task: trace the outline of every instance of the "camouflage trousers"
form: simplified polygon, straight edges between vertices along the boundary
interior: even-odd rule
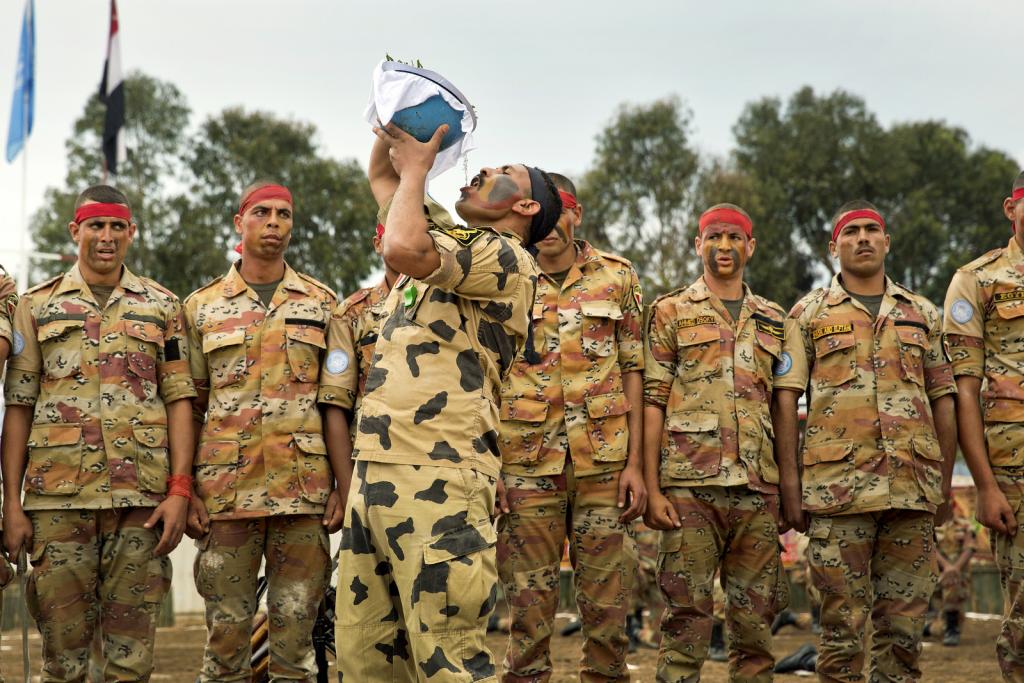
[[[779,500],[777,495],[754,492],[744,486],[669,487],[664,493],[673,504],[682,523],[681,529],[663,532],[659,566],[659,582],[668,606],[662,622],[662,643],[657,666],[657,679],[664,682],[697,681],[708,652],[714,608],[714,576],[720,566],[725,593],[725,620],[730,636],[730,680],[771,681],[774,663],[770,626],[780,605],[780,552],[778,536]]]
[[[820,681],[862,682],[865,659],[863,639],[869,615],[873,627],[869,680],[874,681],[917,681],[922,676],[918,664],[928,602],[936,586],[937,560],[933,531],[934,514],[922,511],[888,510],[869,513],[813,517],[809,530],[809,561],[813,581],[821,596],[821,639],[816,669]]]
[[[637,548],[638,564],[637,579],[634,594],[634,609],[656,609],[663,601],[658,583],[657,570],[661,531],[649,528],[643,522],[641,517],[633,521],[633,534]]]
[[[41,680],[45,683],[86,681],[93,637],[98,625],[102,638],[105,681],[149,681],[153,668],[153,654],[157,616],[171,580],[171,566],[168,557],[155,558],[152,553],[159,540],[158,530],[145,529],[143,525],[153,511],[150,507],[99,510],[29,511],[34,533],[31,555],[32,570],[27,583],[26,597],[28,608],[42,635],[43,663]]]
[[[494,505],[495,479],[470,469],[357,461],[348,497],[340,550],[336,610],[336,637],[339,680],[351,683],[431,681],[446,682],[495,681],[495,666],[486,643],[486,624],[497,600],[496,535],[490,517]]]
[[[318,609],[329,581],[330,567],[329,542],[320,515],[281,515],[268,517],[211,521],[209,533],[197,541],[198,551],[194,566],[195,584],[205,601],[208,636],[199,680],[203,682],[249,681],[251,677],[251,639],[253,619],[259,607],[256,598],[258,576],[262,559],[266,559],[267,597],[269,632],[270,680],[274,682],[287,680],[316,681],[317,670],[312,642],[312,632]]]
[[[506,683],[541,683],[551,678],[550,640],[559,594],[559,565],[567,536],[584,639],[579,676],[581,681],[629,681],[625,660],[628,643],[624,625],[632,601],[637,565],[637,550],[627,525],[617,520],[622,511],[617,506],[619,472],[576,478],[570,461],[560,475],[534,477],[503,475],[511,512],[498,519],[499,572],[511,613],[510,637],[502,680]]]
[[[991,532],[991,541],[993,553],[1000,572],[1004,601],[1004,610],[1001,631],[996,642],[997,657],[1004,680],[1019,683],[1024,682],[1024,477],[1011,477],[997,473],[996,480],[1015,513],[1018,526],[1017,533],[1013,536]]]

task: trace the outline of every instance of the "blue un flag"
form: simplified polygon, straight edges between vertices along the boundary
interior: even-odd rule
[[[34,51],[35,41],[33,0],[26,1],[20,40],[17,71],[13,96],[6,148],[6,157],[8,162],[12,161],[22,149],[32,129],[34,114]]]

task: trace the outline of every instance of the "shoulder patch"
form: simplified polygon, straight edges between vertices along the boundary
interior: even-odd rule
[[[950,307],[950,314],[954,321],[962,325],[971,321],[974,316],[974,308],[970,302],[962,298],[957,298]]]
[[[1006,247],[999,247],[988,252],[961,267],[959,270],[968,271],[972,271],[977,270],[993,262],[1002,256],[1005,251]]]
[[[25,294],[35,293],[55,284],[65,276],[62,274],[57,276],[36,285],[29,287],[25,292]]]
[[[757,330],[768,334],[778,339],[783,340],[785,339],[784,323],[773,319],[760,313],[754,313],[751,317],[754,321]]]
[[[343,303],[349,306],[356,304],[366,299],[370,294],[373,288],[370,287],[360,289],[346,297]]]
[[[469,246],[485,233],[485,230],[478,228],[472,228],[461,226],[457,227],[437,227],[438,230],[450,236],[464,246]]]
[[[297,273],[299,277],[329,294],[332,298],[337,299],[337,295],[331,288],[314,278],[304,273],[298,272]]]

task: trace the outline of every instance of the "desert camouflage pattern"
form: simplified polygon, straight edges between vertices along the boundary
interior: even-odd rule
[[[955,563],[966,550],[975,548],[975,535],[972,523],[956,509],[951,519],[942,525],[935,528],[936,546],[938,553],[950,563]],[[938,590],[940,594],[940,610],[945,611],[964,611],[969,607],[971,591],[970,561],[961,572],[953,576],[940,575]]]
[[[933,513],[925,511],[889,510],[845,515],[814,515],[809,530],[809,560],[813,582],[820,592],[822,603],[820,621],[822,632],[816,670],[820,681],[854,683],[867,679],[873,681],[920,681],[922,676],[918,665],[927,606],[935,587],[938,567],[935,551]],[[865,632],[869,616],[873,626],[870,670],[865,672]]]
[[[636,546],[627,524],[617,521],[622,509],[617,508],[618,472],[576,477],[575,464],[569,459],[560,474],[539,477],[502,473],[510,511],[498,519],[498,567],[511,617],[509,646],[504,663],[503,683],[533,683],[551,679],[550,639],[559,596],[560,565],[566,536],[569,540],[569,557],[574,570],[576,603],[580,614],[584,639],[578,680],[586,682],[630,680],[625,661],[628,641],[625,629],[626,616],[632,605],[638,561]]]
[[[997,485],[1006,496],[1010,506],[1015,512],[1018,528],[1017,534],[1012,536],[991,531],[992,549],[1000,574],[1004,603],[1003,619],[999,636],[996,641],[997,658],[1005,681],[1024,682],[1024,531],[1020,531],[1024,523],[1024,478],[1000,473],[996,477]]]
[[[538,268],[515,234],[501,235],[489,228],[457,227],[448,215],[429,198],[426,207],[429,232],[442,262],[435,272],[418,281],[403,275],[390,292],[360,408],[352,457],[359,460],[473,469],[497,478],[502,460],[498,445],[500,387],[527,338]]]
[[[715,595],[716,571],[721,569],[724,597],[717,600],[729,633],[730,680],[770,681],[774,665],[770,627],[784,596],[779,595],[779,545],[777,527],[779,516],[779,497],[740,486],[700,486],[696,487],[672,487],[664,491],[679,515],[683,527],[663,532],[659,557],[659,583],[667,605],[661,624],[662,641],[657,668],[658,681],[697,681],[707,655],[716,605]]]
[[[28,290],[18,303],[14,322],[15,350],[21,351],[9,358],[4,397],[8,404],[34,407],[24,485],[25,510],[92,509],[157,506],[166,493],[169,468],[166,404],[196,395],[188,370],[188,353],[181,307],[175,295],[151,280],[137,276],[125,268],[104,309],[98,307],[76,264],[69,272]]]
[[[357,413],[374,353],[380,324],[386,313],[384,306],[389,291],[385,280],[375,286],[361,289],[348,297],[334,309],[328,328],[326,360],[321,370],[318,402],[333,405],[348,411],[353,416]]]
[[[657,570],[659,550],[661,542],[661,531],[646,526],[641,516],[632,522],[632,534],[636,545],[638,561],[634,595],[633,609],[648,609],[653,612],[661,606],[663,601],[658,581],[658,574]]]
[[[623,391],[622,374],[643,371],[642,294],[637,276],[627,259],[600,251],[581,239],[576,241],[577,257],[561,286],[541,272],[532,311],[532,347],[519,356],[502,388],[500,442],[503,473],[526,476],[547,476],[560,474],[570,452],[576,477],[620,470],[626,465],[628,440],[627,415],[630,405]]]
[[[486,624],[497,600],[496,533],[489,517],[494,505],[495,479],[472,469],[433,465],[411,466],[362,460],[355,463],[340,549],[336,610],[337,663],[340,683],[391,683],[395,681],[496,681],[496,668],[485,639]]]
[[[317,671],[311,635],[319,606],[329,582],[330,564],[329,540],[320,515],[286,515],[251,519],[232,519],[211,521],[209,533],[197,541],[198,552],[193,566],[197,590],[206,602],[207,643],[198,680],[204,683],[251,680],[251,635],[253,619],[259,606],[255,599],[261,560],[266,557],[265,575],[268,580],[266,603],[270,627],[269,636],[270,680],[317,681]]]
[[[756,492],[777,493],[779,475],[773,452],[773,430],[768,408],[773,387],[773,370],[781,360],[785,314],[778,305],[752,293],[745,284],[740,320],[734,322],[720,300],[709,290],[702,277],[688,287],[664,295],[653,301],[648,319],[644,386],[645,403],[665,409],[665,429],[662,439],[660,481],[663,488],[681,486],[747,486]]]
[[[18,301],[15,281],[0,264],[0,339],[6,340],[9,346],[13,349],[14,342],[12,322]]]
[[[204,422],[194,462],[195,487],[213,520],[258,517],[285,514],[321,514],[333,483],[322,433],[322,420],[316,404],[327,327],[336,299],[331,289],[286,265],[284,276],[267,309],[242,278],[236,262],[227,274],[191,294],[185,301],[191,373],[197,387],[196,418]]]
[[[148,681],[153,671],[153,653],[158,615],[172,578],[170,558],[152,556],[159,539],[159,532],[142,527],[152,511],[142,507],[123,509],[38,510],[28,512],[35,533],[30,558],[32,568],[27,581],[26,602],[42,636],[43,662],[41,680],[46,683],[86,681],[95,631],[98,627],[102,635],[104,681]]]
[[[845,291],[837,273],[829,287],[817,289],[802,298],[791,310],[784,352],[791,358],[791,370],[777,375],[774,386],[802,391],[809,387],[807,424],[802,449],[802,507],[816,514],[857,513],[893,509],[935,511],[942,498],[942,459],[929,402],[956,391],[951,369],[943,350],[939,313],[930,302],[888,279],[877,319]]]

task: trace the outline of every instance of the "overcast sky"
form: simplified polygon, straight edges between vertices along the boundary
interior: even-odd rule
[[[1024,2],[1005,0],[969,2],[905,0],[739,2],[608,0],[485,3],[330,0],[164,0],[118,0],[124,71],[137,69],[178,85],[192,107],[194,124],[227,107],[239,105],[313,123],[326,154],[367,160],[372,135],[363,119],[372,68],[386,53],[420,61],[452,80],[478,109],[477,150],[470,155],[470,168],[522,160],[571,175],[589,166],[595,137],[621,102],[643,103],[675,93],[693,110],[695,141],[704,152],[724,154],[733,146],[731,128],[745,103],[769,94],[786,98],[805,83],[822,92],[842,88],[862,96],[883,123],[937,118],[966,129],[976,143],[996,147],[1024,160],[1024,138],[1011,128],[1024,109],[1024,90],[1016,73]],[[45,187],[62,183],[66,168],[63,145],[88,96],[98,88],[107,44],[108,0],[36,0],[36,121],[29,145],[27,197],[29,213],[40,205]],[[5,141],[24,1],[0,2],[0,135]],[[13,164],[0,163],[0,198],[7,216],[0,241],[0,262],[16,270],[23,169],[20,156]],[[464,179],[460,168],[435,180],[431,192],[450,208]]]

